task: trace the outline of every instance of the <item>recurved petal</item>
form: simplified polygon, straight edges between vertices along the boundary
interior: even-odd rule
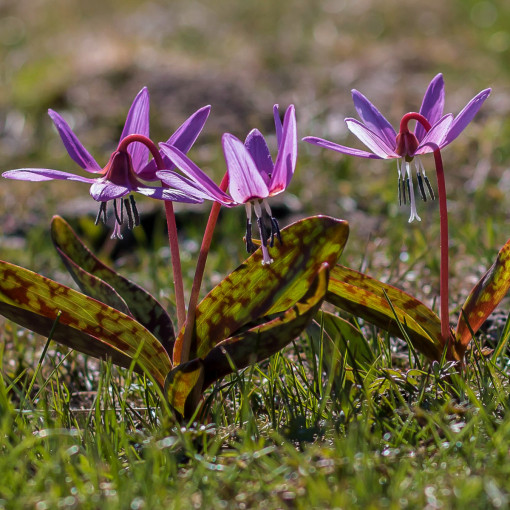
[[[445,92],[444,91],[444,82],[442,74],[438,74],[433,78],[428,87],[424,96],[422,104],[419,113],[427,119],[431,125],[433,125],[440,120],[443,113]],[[415,131],[415,135],[420,142],[423,139],[426,133],[426,131],[420,123],[418,123]]]
[[[303,137],[303,141],[328,149],[344,154],[359,157],[370,159],[380,159],[382,158],[372,153],[371,153],[357,149],[344,146],[340,145],[324,139],[316,137],[309,136],[304,138]]]
[[[93,183],[97,180],[93,178],[88,178],[73,174],[57,170],[49,169],[27,168],[25,169],[19,169],[7,171],[1,174],[3,177],[16,180],[21,180],[37,182],[37,181],[62,180],[69,180],[89,183]]]
[[[193,181],[193,186],[201,190],[206,197],[211,200],[215,200],[223,204],[229,204],[233,202],[232,198],[222,191],[199,167],[177,148],[162,142],[160,145],[161,150],[173,164],[174,164]],[[159,171],[157,175],[163,180]]]
[[[160,187],[137,187],[135,190],[136,192],[154,199],[173,201],[175,202],[192,203],[194,204],[203,202],[203,199],[196,197],[192,197],[185,193],[178,190],[168,189]]]
[[[71,129],[65,120],[56,112],[50,109],[48,113],[54,123],[55,126],[70,157],[81,167],[87,171],[94,173],[100,172],[102,169],[81,143]]]
[[[354,134],[373,152],[378,156],[383,159],[396,158],[400,157],[392,147],[396,145],[396,138],[393,139],[393,145],[388,145],[385,140],[384,140],[371,130],[367,128],[364,124],[355,119],[347,118],[345,121],[350,131]]]
[[[448,132],[453,121],[453,114],[448,114],[444,116],[437,122],[431,128],[426,134],[415,151],[414,155],[418,155],[432,152],[440,147],[445,137]]]
[[[136,96],[129,110],[120,140],[131,134],[139,134],[149,137],[149,107],[150,99],[148,90],[145,86]],[[141,169],[146,165],[149,155],[149,151],[145,144],[137,142],[130,144],[127,149],[132,159],[133,167],[136,171]]]
[[[210,113],[211,106],[206,106],[198,110],[185,121],[175,132],[166,143],[178,148],[182,152],[187,154],[201,132]],[[153,158],[146,166],[137,172],[138,176],[142,179],[148,181],[154,181],[158,179],[155,172],[159,171]],[[173,170],[175,166],[162,150],[161,154],[167,170]]]
[[[268,188],[258,170],[250,154],[242,142],[234,136],[226,132],[222,138],[222,143],[224,154],[229,176],[229,190],[232,197],[237,203],[244,203],[255,198],[266,198],[269,194]]]
[[[113,199],[120,198],[128,194],[133,190],[121,185],[115,184],[110,181],[106,180],[101,180],[93,183],[90,189],[90,194],[96,201],[105,202]]]
[[[269,185],[270,177],[273,173],[274,167],[271,155],[265,139],[258,129],[253,129],[248,135],[245,141],[245,146],[252,157],[258,169],[265,181],[267,186]]]
[[[273,113],[275,125],[276,134],[277,138],[277,144],[279,148],[281,142],[282,136],[282,128],[283,130],[282,124],[279,113],[279,106],[280,105],[276,104],[273,107]]]
[[[358,90],[352,90],[352,95],[355,107],[358,114],[366,126],[385,142],[387,146],[392,147],[395,145],[396,133],[393,127],[372,103],[362,94]]]
[[[290,105],[285,114],[282,133],[282,138],[274,167],[274,171],[271,177],[269,188],[270,196],[282,192],[289,184],[295,170],[297,158],[297,131],[294,105]]]
[[[174,171],[163,170],[156,172],[156,176],[162,183],[171,188],[177,189],[187,194],[187,195],[209,200],[210,196],[201,189],[191,180],[181,175]]]
[[[184,153],[188,152],[201,132],[207,120],[211,110],[211,106],[209,105],[198,110],[187,119],[174,133],[167,142],[167,144],[175,147]]]
[[[485,101],[491,93],[491,89],[489,88],[482,91],[473,98],[468,103],[454,120],[446,137],[441,146],[442,147],[446,146],[459,136],[462,131],[464,130],[474,117]]]

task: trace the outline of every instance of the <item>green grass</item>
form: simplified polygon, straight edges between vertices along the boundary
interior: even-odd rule
[[[510,508],[510,441],[510,360],[506,344],[497,359],[479,357],[474,345],[462,377],[410,354],[406,345],[363,323],[359,325],[376,359],[371,365],[349,368],[306,334],[269,360],[221,381],[204,396],[210,422],[183,427],[173,422],[154,388],[144,378],[50,345],[38,369],[45,340],[4,321],[0,325],[0,509],[99,508],[103,509],[194,508],[460,508]],[[212,103],[212,116],[191,156],[218,181],[225,171],[219,140],[225,130],[242,137],[254,126],[271,133],[271,106],[296,104],[300,136],[315,135],[362,148],[341,129],[343,117],[355,115],[349,92],[354,87],[367,94],[395,126],[405,111],[418,108],[426,85],[437,72],[445,73],[447,111],[456,112],[478,91],[490,85],[495,90],[476,120],[444,154],[450,214],[451,254],[451,313],[454,320],[467,294],[508,238],[509,97],[510,13],[505,1],[353,2],[302,0],[283,2],[216,0],[214,9],[204,1],[145,2],[44,0],[27,7],[26,2],[8,3],[0,11],[0,151],[3,169],[31,166],[75,170],[45,114],[50,106],[72,120],[78,135],[97,160],[105,162],[117,139],[130,101],[144,84],[152,92],[151,131],[156,140],[164,140],[195,108]],[[288,194],[271,202],[284,226],[298,216],[324,213],[349,220],[352,232],[341,262],[400,287],[437,309],[439,257],[437,203],[418,205],[422,223],[407,224],[408,212],[396,206],[396,166],[389,162],[353,160],[300,143],[299,165]],[[3,183],[0,187],[0,257],[71,284],[48,238],[50,216],[61,212],[103,259],[150,290],[172,311],[173,297],[162,209],[140,199],[141,211],[153,220],[124,247],[108,241],[108,230],[93,226],[94,206],[80,183]],[[242,210],[222,211],[206,273],[203,290],[209,289],[244,259]],[[183,208],[178,213],[185,276],[188,290],[207,209],[194,214]],[[476,341],[494,347],[505,336],[502,319],[497,333],[481,332]],[[501,306],[503,318],[508,315],[508,299]],[[433,176],[431,158],[425,166]]]
[[[509,388],[506,356],[498,365],[471,355],[463,378],[446,366],[418,369],[414,365],[401,369],[395,368],[382,337],[372,347],[379,356],[371,366],[356,369],[353,383],[341,371],[329,372],[326,362],[305,337],[299,344],[299,355],[293,348],[218,384],[206,397],[211,419],[207,424],[178,427],[160,407],[157,396],[144,379],[102,364],[89,369],[89,374],[69,375],[81,360],[50,350],[35,388],[45,387],[35,396],[26,395],[26,377],[12,383],[5,369],[0,391],[1,469],[0,504],[8,508],[155,508],[164,505],[171,508],[205,507],[210,508],[340,508],[353,506],[367,508],[417,508],[426,506],[452,508],[507,508],[508,500],[510,421],[508,417]],[[61,362],[60,368],[53,372],[53,366]]]

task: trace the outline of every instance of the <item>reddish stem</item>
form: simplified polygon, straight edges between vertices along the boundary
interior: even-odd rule
[[[186,315],[183,281],[177,230],[175,216],[172,201],[165,200],[165,209],[168,231],[168,236],[171,255],[177,314],[178,327],[179,331],[185,323]],[[146,136],[139,134],[130,134],[121,140],[118,147],[118,151],[126,151],[129,144],[135,142],[143,143],[148,148],[152,155],[159,170],[165,170],[165,165],[158,149],[154,143]]]
[[[448,228],[448,220],[446,190],[443,164],[441,154],[438,147],[434,152],[438,190],[439,207],[440,217],[440,307],[441,333],[446,346],[450,338],[449,313],[449,283],[448,279],[449,275]],[[400,124],[400,133],[404,133],[408,131],[408,121],[415,120],[421,123],[424,128],[427,132],[431,129],[431,125],[425,117],[415,111],[404,115]]]
[[[206,262],[218,216],[222,205],[218,202],[214,202],[212,206],[209,218],[206,227],[198,259],[189,303],[184,332],[180,345],[176,344],[173,359],[174,364],[188,362],[190,352],[192,336],[194,327],[196,311],[202,281],[205,269]],[[223,178],[219,186],[222,191],[226,191],[229,182],[228,173],[226,173]]]

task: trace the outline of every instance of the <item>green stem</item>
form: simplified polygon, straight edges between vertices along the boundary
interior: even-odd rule
[[[206,227],[197,263],[187,314],[185,328],[180,346],[180,352],[177,344],[174,353],[174,363],[183,363],[189,360],[190,349],[195,320],[196,310],[198,302],[201,285],[205,269],[206,262],[218,216],[222,205],[218,202],[214,202],[212,206],[209,218]],[[222,191],[226,191],[229,181],[227,172],[223,178],[219,186]]]
[[[165,209],[168,231],[168,235],[172,264],[173,278],[175,293],[178,328],[180,330],[184,324],[186,319],[186,314],[182,273],[177,229],[173,205],[172,201],[165,200]],[[131,134],[122,139],[118,147],[118,151],[126,151],[129,144],[135,142],[143,143],[150,151],[156,163],[158,170],[165,170],[165,165],[159,151],[154,143],[146,136],[139,134]]]

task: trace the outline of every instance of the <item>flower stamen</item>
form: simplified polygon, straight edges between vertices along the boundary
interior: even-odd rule
[[[263,256],[262,265],[270,264],[274,261],[269,255],[267,247],[267,234],[265,226],[263,222],[262,211],[260,201],[254,201],[253,204],[254,209],[257,219],[257,223],[259,230],[261,241],[261,245]]]
[[[106,214],[106,210],[107,202],[101,202],[100,205],[98,213],[95,220],[95,225],[97,225],[101,221],[101,217],[104,224],[106,224],[107,218]]]
[[[128,219],[128,228],[131,230],[134,226],[133,213],[132,213],[130,201],[127,198],[123,200],[127,215]]]
[[[138,210],[136,204],[136,202],[133,195],[129,195],[129,198],[134,217],[134,225],[139,227],[140,223],[140,218]]]

